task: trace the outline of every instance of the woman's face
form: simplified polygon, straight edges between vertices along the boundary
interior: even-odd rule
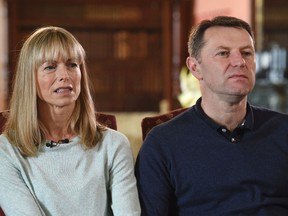
[[[75,102],[79,96],[81,89],[81,75],[80,64],[76,60],[70,59],[64,62],[64,61],[60,59],[56,61],[47,61],[38,67],[36,75],[37,79],[37,83],[38,105],[46,105],[54,107],[74,106]]]

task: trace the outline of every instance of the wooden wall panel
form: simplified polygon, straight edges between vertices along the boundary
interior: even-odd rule
[[[270,49],[272,45],[276,43],[282,47],[288,49],[288,1],[286,0],[263,0],[264,5],[263,6],[263,41],[263,48],[266,49]]]
[[[170,58],[171,52],[169,42],[169,23],[167,24],[164,19],[170,16],[169,11],[163,11],[168,7],[169,1],[161,0],[146,0],[126,1],[110,0],[106,1],[76,0],[9,0],[8,5],[10,30],[9,32],[11,39],[9,43],[10,57],[10,68],[13,73],[18,52],[22,45],[21,41],[31,33],[35,29],[42,26],[53,25],[61,26],[72,32],[81,43],[86,51],[88,59],[87,63],[93,85],[93,92],[96,108],[102,111],[158,111],[159,107],[159,102],[169,94],[166,91],[164,77],[170,74],[170,68],[165,67],[166,62],[170,62]],[[165,58],[162,57],[165,52]]]

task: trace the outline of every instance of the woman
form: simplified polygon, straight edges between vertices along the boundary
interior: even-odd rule
[[[85,51],[72,34],[60,27],[44,27],[37,30],[25,41],[20,53],[10,106],[10,113],[4,132],[0,137],[0,206],[8,216],[39,215],[68,216],[77,215],[140,215],[140,210],[134,174],[134,163],[131,149],[127,138],[118,132],[100,125],[96,120],[94,106],[88,84],[88,78],[85,61]]]

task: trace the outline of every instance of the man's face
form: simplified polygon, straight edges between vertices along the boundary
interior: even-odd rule
[[[207,29],[204,35],[204,39],[205,43],[201,51],[199,59],[193,60],[197,76],[200,81],[201,88],[203,97],[207,94],[211,95],[212,94],[219,98],[223,98],[241,97],[245,96],[253,89],[255,82],[255,72],[256,68],[255,57],[255,51],[252,38],[246,30],[232,27],[212,27]]]

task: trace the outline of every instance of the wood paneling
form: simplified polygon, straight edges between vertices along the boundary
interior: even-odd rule
[[[160,101],[168,97],[170,93],[168,87],[171,80],[163,78],[170,75],[171,37],[170,20],[171,12],[170,1],[162,0],[135,0],[131,1],[107,0],[80,0],[8,0],[9,22],[9,54],[10,69],[13,75],[18,51],[21,47],[21,41],[37,28],[41,26],[54,25],[64,27],[76,36],[86,50],[88,58],[88,67],[93,85],[93,92],[96,108],[102,111],[158,111]]]
[[[286,0],[263,0],[264,5],[263,6],[263,48],[266,49],[270,49],[273,44],[276,43],[282,47],[284,47],[288,50],[288,1]]]

